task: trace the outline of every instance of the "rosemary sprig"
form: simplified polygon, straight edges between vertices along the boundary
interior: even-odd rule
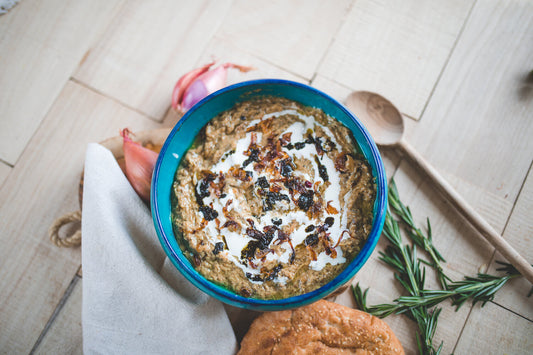
[[[395,277],[407,292],[413,297],[421,297],[425,286],[425,268],[420,267],[421,262],[417,255],[417,250],[416,245],[411,246],[403,244],[399,224],[391,215],[389,210],[386,216],[384,227],[384,234],[391,244],[387,247],[384,252],[380,252],[380,259],[395,270]],[[429,354],[436,355],[440,353],[443,343],[436,349],[434,348],[432,339],[435,332],[438,317],[440,313],[440,310],[429,311],[428,307],[422,306],[410,309],[396,303],[392,304],[381,304],[369,307],[366,304],[366,297],[368,289],[363,292],[358,284],[352,288],[356,303],[360,309],[382,318],[395,313],[405,313],[418,324],[419,331],[417,334],[417,343],[421,354]]]
[[[433,339],[441,310],[437,305],[444,301],[449,299],[457,311],[467,300],[471,300],[473,305],[479,302],[483,305],[487,302],[493,300],[496,292],[502,288],[509,280],[520,276],[517,270],[508,263],[498,262],[501,266],[497,271],[504,271],[506,275],[496,276],[483,273],[478,273],[476,277],[467,276],[461,281],[452,281],[444,272],[440,263],[446,261],[432,243],[431,223],[427,219],[427,236],[415,224],[410,209],[401,202],[394,180],[392,180],[389,189],[389,205],[383,229],[383,234],[390,243],[380,255],[379,259],[392,268],[396,279],[405,290],[408,295],[399,297],[389,304],[380,304],[368,306],[366,300],[368,289],[363,291],[358,284],[351,287],[357,307],[366,312],[381,318],[394,314],[404,314],[415,321],[418,327],[417,338],[417,344],[420,354],[439,355],[443,346],[442,342],[436,349],[433,343]],[[425,288],[425,268],[421,264],[432,267],[436,271],[442,290],[429,290]],[[400,220],[405,228],[406,234],[414,245],[403,244],[400,226]],[[431,262],[419,258],[417,254],[417,246],[425,251]],[[399,221],[393,217],[391,210],[398,216]]]
[[[472,277],[466,276],[464,280],[450,283],[447,290],[425,290],[418,296],[402,296],[394,300],[397,307],[395,313],[399,314],[411,309],[421,307],[425,307],[430,308],[448,299],[452,300],[452,305],[456,307],[456,311],[469,299],[475,304],[480,301],[483,307],[489,301],[493,300],[496,292],[503,287],[508,280],[520,276],[520,274],[497,276],[479,273],[477,277]]]
[[[420,291],[424,289],[425,277],[425,269],[421,269],[419,260],[417,256],[417,251],[416,246],[412,246],[402,244],[402,238],[398,222],[391,216],[390,211],[387,211],[383,232],[386,238],[389,240],[390,244],[384,251],[379,253],[381,260],[393,268],[396,272],[395,277],[410,294],[415,296],[420,295]]]
[[[443,342],[440,343],[439,347],[435,349],[433,343],[433,339],[436,329],[439,316],[442,308],[436,308],[429,312],[426,307],[412,309],[411,311],[419,328],[419,333],[417,333],[417,344],[420,354],[424,354],[439,355],[443,347]]]
[[[401,201],[399,195],[395,182],[391,180],[389,191],[389,205],[392,210],[406,225],[406,231],[410,239],[418,246],[424,249],[428,254],[431,260],[431,264],[422,259],[421,261],[434,268],[437,272],[437,276],[442,288],[446,290],[447,282],[452,281],[444,273],[441,263],[446,261],[433,244],[431,224],[429,218],[427,218],[427,236],[416,226],[409,207],[404,205]]]

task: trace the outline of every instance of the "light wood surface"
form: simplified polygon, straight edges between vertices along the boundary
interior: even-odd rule
[[[263,77],[283,78],[308,83],[343,102],[354,89],[381,93],[397,105],[405,118],[405,138],[499,234],[529,261],[533,263],[533,84],[526,79],[533,68],[533,2],[526,0],[449,0],[437,2],[421,0],[255,1],[123,1],[23,0],[0,19],[0,244],[0,353],[81,353],[81,291],[83,284],[79,249],[56,248],[48,239],[47,230],[55,218],[78,209],[78,188],[87,144],[116,136],[121,128],[129,127],[133,132],[172,126],[179,118],[169,107],[172,87],[180,75],[214,58],[257,67],[247,74],[229,71],[228,83]],[[521,278],[508,283],[484,308],[466,303],[458,312],[445,303],[435,338],[436,343],[444,342],[443,354],[524,354],[532,352],[533,301],[526,297],[532,284]],[[446,258],[445,270],[454,280],[486,270],[495,274],[495,260],[503,259],[435,189],[430,181],[394,150],[382,148],[388,178],[394,177],[403,201],[410,206],[416,222],[422,227],[429,216],[436,246]],[[401,294],[390,269],[374,253],[353,281],[369,288],[368,303],[389,302]],[[415,324],[401,315],[386,318],[409,354],[416,354]],[[336,301],[353,307],[352,296],[346,291]],[[436,281],[429,276],[429,287],[437,287]],[[378,251],[387,244],[381,239]]]
[[[0,20],[0,91],[0,159],[10,164],[15,164],[47,112],[84,55],[102,35],[103,30],[115,16],[119,1],[110,1],[104,0],[75,2],[58,0],[49,0],[45,2],[37,0],[23,0]]]
[[[507,262],[511,264],[528,280],[533,284],[533,268],[529,262],[498,233],[493,229],[491,225],[482,218],[450,184],[408,143],[403,139],[399,141],[398,145],[420,170],[425,173],[432,182],[432,186],[439,190],[443,195],[457,210],[483,237],[503,255]]]
[[[402,112],[416,119],[420,118],[443,69],[452,52],[473,4],[474,0],[421,1],[417,0],[389,1],[362,0],[355,1],[318,70],[319,73],[355,90],[366,90],[380,93],[402,108]]]
[[[346,102],[347,107],[356,114],[369,131],[378,145],[388,147],[395,147],[400,150],[403,155],[407,156],[416,167],[432,182],[434,187],[442,194],[473,227],[477,229],[484,238],[495,247],[497,251],[503,255],[507,262],[511,264],[533,285],[533,266],[498,233],[475,210],[438,172],[435,168],[428,163],[421,154],[414,149],[404,138],[404,126],[403,117],[397,108],[390,101],[378,94],[365,91],[354,91],[347,97]]]

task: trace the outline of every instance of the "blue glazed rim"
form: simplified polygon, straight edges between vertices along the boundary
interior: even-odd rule
[[[151,206],[152,216],[157,234],[164,251],[177,269],[193,284],[207,294],[228,304],[241,308],[262,311],[271,311],[289,309],[309,304],[325,297],[346,283],[358,272],[368,259],[375,248],[381,234],[387,209],[387,181],[382,160],[374,140],[360,121],[343,105],[325,93],[305,84],[279,79],[262,79],[238,83],[222,89],[204,98],[188,111],[174,127],[162,147],[153,172],[151,188]],[[219,113],[232,107],[239,101],[266,95],[286,97],[306,105],[320,108],[349,127],[358,143],[360,149],[370,164],[376,181],[377,190],[373,213],[373,225],[368,238],[361,250],[347,267],[330,282],[315,290],[301,295],[275,300],[267,300],[243,297],[221,286],[209,281],[196,271],[181,250],[173,232],[170,211],[171,189],[176,170],[186,149],[180,149],[180,155],[171,150],[176,146],[188,148],[201,128]],[[180,135],[189,143],[183,144],[175,138],[182,128],[185,132],[193,126],[197,132]],[[194,123],[201,120],[201,124]],[[210,105],[217,109],[212,110]]]

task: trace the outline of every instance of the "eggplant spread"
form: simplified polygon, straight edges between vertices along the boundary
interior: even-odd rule
[[[281,98],[267,97],[240,103],[211,120],[202,130],[184,157],[176,173],[172,194],[172,222],[180,246],[196,270],[208,279],[242,296],[263,299],[281,299],[309,292],[327,283],[340,273],[359,251],[367,238],[372,226],[375,184],[369,164],[358,150],[358,146],[349,129],[320,110]]]

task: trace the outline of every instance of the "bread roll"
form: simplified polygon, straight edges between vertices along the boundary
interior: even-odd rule
[[[241,343],[239,354],[390,354],[405,354],[402,346],[388,325],[380,319],[364,312],[324,300],[320,300],[310,305],[287,311],[267,312],[255,319]]]

